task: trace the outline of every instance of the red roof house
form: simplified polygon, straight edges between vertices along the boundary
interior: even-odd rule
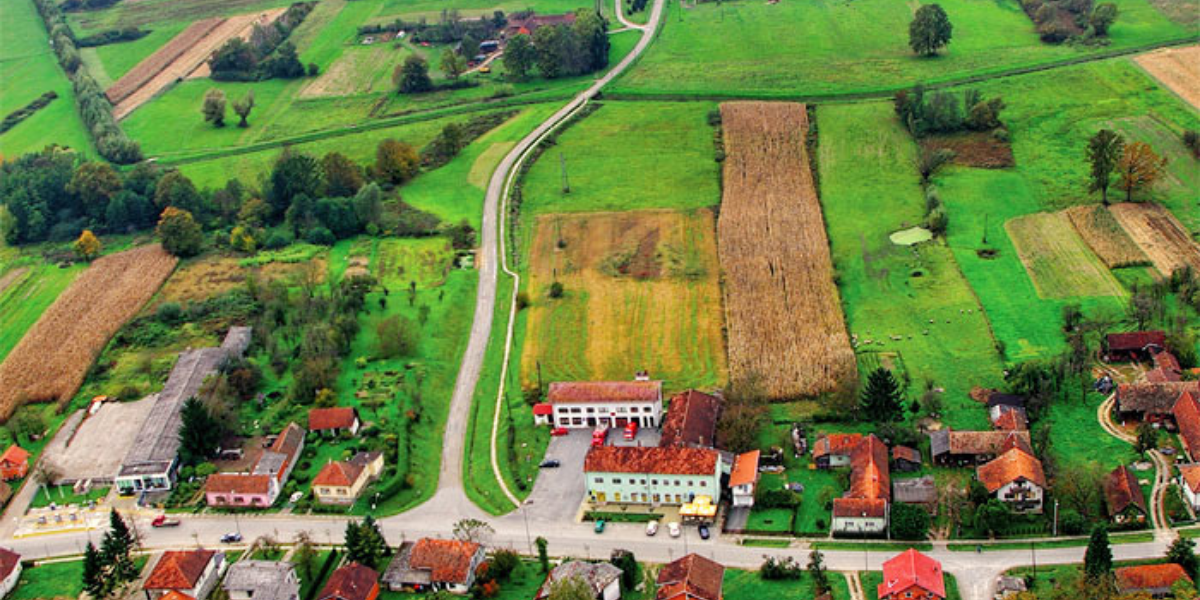
[[[1186,390],[1180,396],[1173,407],[1172,412],[1185,450],[1195,461],[1200,455],[1200,395]]]
[[[1113,333],[1107,335],[1105,341],[1107,361],[1135,360],[1141,360],[1150,358],[1156,352],[1166,348],[1166,337],[1164,331],[1145,331],[1143,332]]]
[[[486,560],[486,551],[481,544],[466,541],[423,538],[415,542],[405,542],[383,575],[383,582],[392,590],[396,591],[406,588],[419,589],[448,590],[455,593],[466,593],[471,587],[482,563]]]
[[[939,562],[913,549],[910,549],[883,563],[883,582],[876,588],[879,600],[927,600],[942,599],[946,597],[943,571]]]
[[[171,592],[178,592],[194,598],[203,598],[212,590],[225,567],[225,553],[202,549],[164,552],[143,584],[143,589],[150,598],[161,598]]]
[[[590,449],[586,455],[584,467],[585,473],[648,473],[679,475],[711,475],[716,472],[719,460],[719,453],[712,449],[615,446],[605,446]]]
[[[1012,447],[995,459],[977,468],[977,477],[989,493],[1006,503],[1016,512],[1041,512],[1043,492],[1046,486],[1046,479],[1041,461],[1021,447]]]
[[[23,477],[27,474],[29,465],[28,460],[30,456],[29,452],[14,444],[8,447],[0,457],[0,477],[5,481],[18,478]]]
[[[1129,521],[1143,521],[1148,513],[1146,502],[1143,492],[1133,472],[1123,464],[1106,476],[1103,487],[1109,516],[1117,522],[1122,523]]]
[[[309,411],[308,422],[308,429],[319,433],[336,435],[343,431],[348,431],[352,435],[356,435],[361,424],[356,409],[349,407],[333,407],[329,408],[314,408]]]
[[[1163,597],[1170,594],[1172,586],[1179,580],[1192,581],[1180,565],[1173,563],[1158,564],[1122,567],[1115,570],[1118,590],[1122,593],[1147,592],[1154,597]]]
[[[570,382],[554,382],[550,384],[545,401],[552,405],[556,404],[630,402],[643,402],[662,401],[662,381],[572,381]]]
[[[660,446],[714,447],[717,423],[721,408],[721,400],[715,396],[692,390],[671,397],[669,410],[663,420]]]
[[[859,444],[862,440],[862,435],[857,433],[843,434],[834,433],[820,436],[813,446],[812,454],[817,466],[821,468],[829,468],[835,466],[844,466],[849,463],[851,453]]]
[[[334,571],[330,576],[326,584],[316,600],[375,600],[379,595],[380,590],[378,581],[379,575],[375,570],[356,562],[352,562]]]
[[[0,598],[5,597],[17,586],[22,572],[21,559],[20,555],[6,548],[0,548]]]
[[[888,447],[872,433],[865,438],[852,451],[850,461],[851,467],[850,488],[842,497],[833,499],[833,520],[831,526],[835,533],[879,533],[886,527],[887,504],[891,499],[891,491]]]
[[[722,600],[724,566],[697,554],[689,554],[662,567],[657,578],[658,589],[656,595],[656,600]]]

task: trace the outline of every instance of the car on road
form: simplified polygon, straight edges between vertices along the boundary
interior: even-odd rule
[[[595,533],[599,534],[604,532],[606,524],[606,522],[602,519],[595,521],[594,529]]]
[[[170,519],[165,515],[158,515],[151,523],[152,527],[158,528],[165,527],[172,527],[179,526],[181,522],[179,519]]]
[[[706,524],[700,524],[698,527],[698,533],[702,540],[708,540],[710,537],[710,530]]]
[[[555,437],[564,436],[569,435],[569,430],[565,427],[557,427],[551,430],[551,435]]]
[[[221,543],[229,544],[241,542],[243,538],[241,534],[236,532],[228,532],[221,537]]]
[[[539,464],[539,468],[557,468],[561,466],[561,462],[557,459],[546,459]]]
[[[656,535],[658,531],[659,527],[658,521],[651,521],[647,523],[646,531],[646,535],[651,537]]]
[[[667,527],[670,537],[674,538],[678,538],[682,534],[682,530],[678,522],[670,522]]]

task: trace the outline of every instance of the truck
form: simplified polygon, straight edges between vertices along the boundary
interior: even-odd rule
[[[626,424],[624,429],[623,436],[625,440],[630,441],[636,439],[639,427],[637,421],[631,421]]]
[[[164,514],[156,517],[151,523],[152,527],[158,528],[179,526],[181,522],[179,519],[170,519]]]
[[[608,432],[608,426],[603,424],[598,426],[593,430],[592,437],[592,441],[591,443],[592,447],[601,447],[605,445]]]

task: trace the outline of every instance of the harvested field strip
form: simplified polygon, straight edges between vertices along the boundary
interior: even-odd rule
[[[1133,241],[1108,210],[1103,207],[1094,205],[1074,207],[1064,212],[1082,239],[1109,269],[1131,266],[1149,264],[1149,258]]]
[[[1119,296],[1124,294],[1123,288],[1091,251],[1069,223],[1065,213],[1037,213],[1008,220],[1005,227],[1016,248],[1022,263],[1034,284],[1040,298],[1067,298],[1091,296]]]
[[[114,118],[121,119],[176,81],[185,78],[203,65],[216,50],[228,40],[249,30],[255,22],[270,23],[285,11],[284,7],[253,14],[235,16],[224,19],[180,53],[172,60],[157,70],[153,70],[157,64],[147,66],[143,71],[143,65],[146,61],[134,68],[131,74],[138,73],[145,78],[143,83],[126,94],[114,107]]]
[[[107,98],[115,104],[120,102],[135,92],[202,39],[226,19],[218,17],[204,20],[194,23],[172,39],[158,50],[143,60],[106,91]]]
[[[1171,212],[1159,205],[1150,203],[1123,203],[1111,206],[1110,210],[1116,219],[1134,241],[1145,253],[1156,268],[1164,275],[1169,275],[1177,269],[1187,265],[1200,273],[1200,247],[1189,237],[1187,232]]]
[[[1200,110],[1200,44],[1176,48],[1166,48],[1136,57],[1134,61],[1166,87],[1178,95],[1195,108]]]
[[[0,365],[0,419],[7,419],[18,406],[26,402],[55,401],[68,402],[81,383],[96,357],[116,332],[158,289],[174,268],[177,260],[157,245],[150,245],[99,258],[71,284],[43,314]]]
[[[718,225],[720,263],[723,270],[731,379],[737,384],[754,381],[774,400],[820,394],[857,378],[856,360],[847,334],[837,290],[832,279],[832,265],[820,203],[815,192],[805,145],[808,123],[805,105],[793,103],[738,102],[721,104],[725,150],[723,198]]]
[[[235,37],[242,39],[244,41],[249,42],[254,29],[255,24],[265,28],[270,25],[284,13],[287,9],[276,9],[269,11],[263,11],[257,20],[250,20],[244,23],[239,31],[228,39]],[[211,74],[211,70],[208,64],[207,55],[202,63],[187,75],[186,79],[191,79],[208,78]],[[222,45],[229,40],[222,40]]]

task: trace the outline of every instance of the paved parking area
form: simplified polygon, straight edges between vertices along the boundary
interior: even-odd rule
[[[584,459],[591,442],[591,431],[587,429],[572,430],[568,435],[552,438],[545,454],[545,459],[558,459],[561,463],[561,467],[541,469],[533,490],[523,509],[531,522],[573,522],[586,492],[583,471]]]

